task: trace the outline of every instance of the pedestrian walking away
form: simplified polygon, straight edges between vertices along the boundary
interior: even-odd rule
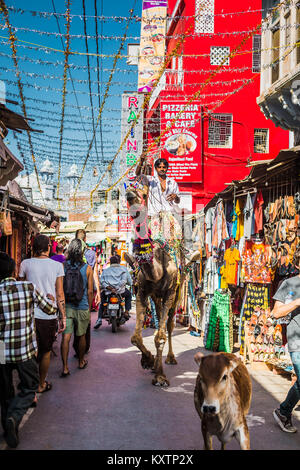
[[[66,302],[66,307],[67,325],[63,335],[61,346],[61,354],[63,366],[61,377],[67,377],[70,373],[68,365],[69,345],[72,334],[79,336],[78,345],[78,351],[79,369],[83,369],[87,366],[88,362],[85,358],[86,348],[86,340],[85,335],[90,322],[90,315],[93,299],[93,271],[91,267],[83,261],[83,253],[81,240],[75,239],[70,242],[67,254],[67,260],[64,265],[65,272],[64,287]]]
[[[273,414],[274,418],[282,430],[289,433],[297,432],[297,428],[293,426],[291,418],[293,410],[300,399],[300,274],[284,280],[273,297],[276,302],[271,313],[276,319],[284,317],[288,319],[287,330],[287,335],[288,347],[291,359],[297,379],[293,386],[290,389],[284,401],[280,404],[279,408],[274,410]],[[294,253],[294,263],[296,268],[300,269],[300,248]]]
[[[34,307],[38,307],[44,314],[50,316],[56,313],[56,305],[49,300],[30,282],[24,282],[18,281],[13,277],[15,269],[15,261],[5,253],[0,252],[0,391],[1,419],[5,440],[10,447],[15,448],[19,444],[18,428],[24,415],[32,404],[39,387],[39,377],[38,364],[36,359],[37,345],[34,328]],[[16,396],[13,381],[13,370],[17,371],[20,382],[18,387],[20,391]]]
[[[94,250],[88,248],[86,244],[86,231],[82,229],[78,229],[75,234],[75,238],[81,240],[82,244],[83,252],[83,261],[88,264],[92,268],[93,272],[94,296],[95,305],[99,305],[100,301],[100,287],[98,271],[97,260],[96,254]],[[86,353],[88,353],[90,349],[91,337],[91,324],[89,323],[85,336],[86,344]],[[78,336],[74,335],[73,346],[75,353],[75,357],[79,357],[78,348]]]
[[[24,260],[20,266],[19,279],[30,281],[44,294],[51,294],[58,307],[60,315],[60,324],[59,332],[61,332],[65,326],[62,320],[66,317],[65,308],[65,299],[63,289],[63,285],[64,269],[62,263],[49,259],[50,247],[50,241],[48,237],[40,234],[35,237],[33,244],[33,258]],[[38,392],[41,393],[51,390],[53,384],[46,380],[50,363],[52,346],[56,338],[57,328],[57,314],[51,315],[47,315],[39,308],[35,307],[34,311],[38,350],[38,354],[37,358],[39,365],[40,382]]]

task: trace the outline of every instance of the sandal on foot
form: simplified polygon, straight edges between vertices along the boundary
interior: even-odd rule
[[[52,383],[49,382],[45,380],[46,387],[45,385],[45,388],[41,391],[37,393],[44,393],[51,390],[52,388]]]
[[[83,366],[78,366],[79,369],[83,369],[87,367],[88,363],[88,362],[86,359]]]
[[[68,372],[64,373],[66,372],[62,372],[60,375],[60,378],[64,378],[70,375],[70,374],[69,370]]]

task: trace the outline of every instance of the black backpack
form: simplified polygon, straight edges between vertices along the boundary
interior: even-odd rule
[[[65,274],[63,284],[64,291],[66,303],[71,303],[77,306],[83,297],[84,291],[84,283],[82,275],[80,270],[84,264],[78,265],[72,265],[66,261],[64,264]]]

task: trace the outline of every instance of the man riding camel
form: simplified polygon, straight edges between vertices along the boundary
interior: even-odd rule
[[[174,216],[180,211],[178,205],[180,202],[178,183],[173,179],[167,176],[167,173],[169,165],[166,159],[160,158],[154,162],[155,174],[152,176],[142,175],[148,182],[148,226],[151,232],[151,239],[170,243],[179,243],[182,237],[182,233],[180,225]],[[141,176],[141,172],[144,165],[144,159],[142,158],[136,170],[137,177]]]

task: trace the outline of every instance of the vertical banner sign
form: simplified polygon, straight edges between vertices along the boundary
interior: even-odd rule
[[[143,109],[144,95],[136,92],[130,93],[129,92],[122,95],[122,107],[121,130],[121,141],[122,143],[130,129],[130,133],[123,145],[121,156],[122,167],[126,171],[130,167],[134,166],[142,154],[143,146]],[[129,179],[132,177],[129,171]],[[134,127],[131,130],[131,127],[135,123]],[[134,176],[135,176],[134,170],[133,172]]]
[[[138,70],[138,91],[144,93],[151,92],[155,81],[158,79],[160,71],[164,62],[165,52],[166,19],[167,15],[167,0],[143,0],[143,5],[141,27],[141,31],[140,48]]]
[[[160,104],[161,114],[160,118],[161,126],[161,157],[166,158],[169,164],[168,176],[173,178],[178,182],[202,182],[202,147],[201,124],[201,103],[196,101],[188,104],[183,100],[161,100]]]
[[[131,231],[131,219],[129,215],[127,214],[120,214],[118,220],[119,224],[118,231],[124,233],[124,232],[126,233]]]

